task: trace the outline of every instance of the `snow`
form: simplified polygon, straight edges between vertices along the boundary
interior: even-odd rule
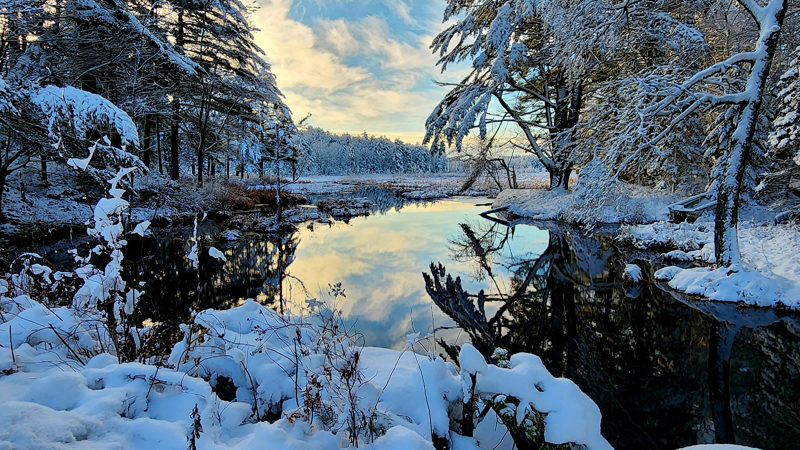
[[[470,374],[476,374],[487,375],[487,365],[483,356],[470,344],[466,344],[462,346],[459,355],[459,364],[462,371],[465,371]]]
[[[224,262],[227,261],[227,260],[223,252],[218,249],[214,247],[209,247],[208,252],[209,256]]]
[[[601,205],[588,208],[581,204],[574,191],[559,189],[550,190],[534,189],[511,189],[503,190],[494,201],[492,208],[506,207],[516,216],[538,220],[558,220],[575,224],[598,223],[643,223],[668,219],[668,205],[674,201],[674,196],[668,193],[630,185],[622,185],[619,189],[619,195]]]
[[[640,282],[642,279],[642,272],[640,267],[634,264],[626,264],[623,274],[623,279],[636,283]]]
[[[521,353],[510,356],[510,369],[490,365],[487,375],[478,375],[475,391],[497,393],[515,397],[521,401],[516,413],[517,423],[522,423],[526,414],[531,408],[546,414],[544,434],[546,441],[557,444],[571,442],[585,445],[589,449],[611,449],[610,445],[601,435],[600,430],[601,414],[598,406],[571,381],[567,379],[554,377],[546,370],[539,356]]]
[[[693,295],[699,295],[712,300],[739,302],[765,307],[782,304],[793,309],[800,309],[800,284],[793,284],[787,280],[776,277],[768,277],[756,270],[746,270],[739,268],[722,267],[715,269],[703,267],[677,270],[674,266],[669,266],[656,272],[656,278],[662,280],[669,281],[669,286],[680,291]]]
[[[730,444],[703,444],[699,445],[695,445],[687,447],[684,447],[678,450],[755,450],[755,447],[749,447],[740,445]]]
[[[148,229],[151,223],[150,221],[145,220],[136,225],[131,233],[136,234],[140,236],[144,236],[148,233]]]
[[[713,223],[702,218],[696,222],[675,224],[665,222],[625,227],[621,231],[620,240],[629,242],[639,249],[658,248],[675,248],[662,254],[665,260],[697,264],[701,267],[686,268],[667,266],[656,272],[658,280],[667,281],[670,287],[686,293],[705,297],[712,300],[738,302],[761,306],[774,306],[780,304],[792,309],[800,309],[800,255],[796,250],[800,245],[800,230],[796,224],[773,224],[765,221],[767,215],[757,210],[748,214],[754,218],[740,223],[738,237],[743,262],[738,267],[717,269],[707,266],[714,263]]]
[[[302,412],[304,399],[294,398],[323,359],[320,354],[300,355],[300,366],[292,364],[295,342],[312,343],[316,332],[311,323],[298,317],[282,316],[251,300],[231,310],[206,310],[196,315],[195,325],[206,329],[201,344],[191,343],[191,330],[184,326],[187,338],[175,345],[168,366],[120,362],[99,345],[109,337],[87,324],[85,314],[68,307],[50,309],[24,295],[13,299],[1,296],[0,309],[8,322],[0,324],[0,366],[4,374],[0,379],[0,447],[52,447],[77,443],[86,448],[128,447],[186,448],[192,410],[197,406],[203,431],[197,441],[200,448],[247,448],[267,442],[279,448],[333,448],[347,446],[344,429],[336,434],[318,419],[310,423],[292,412]],[[437,436],[449,436],[450,410],[463,400],[461,378],[455,367],[438,357],[380,348],[359,348],[363,382],[358,388],[359,408],[374,409],[385,432],[365,448],[431,449],[432,430]],[[478,374],[478,392],[515,394],[527,404],[547,412],[545,435],[550,442],[579,442],[591,448],[609,448],[599,433],[600,411],[571,381],[551,377],[536,356],[520,354],[511,357],[510,370],[488,365],[473,347],[466,345],[460,362]],[[212,388],[218,376],[228,376],[239,389],[233,401],[220,400]],[[252,420],[255,398],[260,408],[282,404],[283,417],[272,423]],[[484,442],[500,442],[505,429],[497,426],[493,434],[484,423],[479,434]],[[452,435],[459,448],[477,448],[475,438]],[[305,367],[295,378],[294,367]],[[323,398],[333,393],[322,389]],[[68,347],[58,338],[65,337]]]
[[[38,106],[48,119],[48,129],[51,134],[55,134],[57,125],[60,121],[66,121],[73,127],[79,136],[86,136],[95,127],[103,127],[117,132],[121,138],[123,143],[137,148],[139,145],[137,128],[128,114],[101,96],[68,86],[61,88],[51,85],[42,88],[31,96],[31,102]]]

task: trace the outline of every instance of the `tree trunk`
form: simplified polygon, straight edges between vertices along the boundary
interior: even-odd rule
[[[40,175],[42,184],[46,187],[49,185],[47,167],[47,161],[45,156],[43,155],[40,160],[41,167],[40,168]]]
[[[569,179],[571,175],[572,170],[572,166],[568,165],[567,167],[563,168],[551,167],[547,167],[550,179],[550,185],[549,189],[552,190],[559,189],[568,190],[569,186]]]
[[[152,121],[149,115],[146,115],[144,120],[143,143],[143,163],[149,170],[151,163],[152,132]]]
[[[177,97],[173,99],[173,112],[170,141],[171,146],[170,150],[171,154],[170,175],[173,180],[179,180],[179,134],[180,112],[180,107],[179,100]]]
[[[0,223],[6,223],[6,217],[3,212],[3,200],[7,173],[3,170],[0,174]]]
[[[277,220],[279,224],[282,220],[282,207],[280,195],[280,187],[281,183],[280,176],[280,164],[281,162],[279,153],[280,147],[280,138],[279,129],[276,123],[275,130],[275,155],[276,177],[275,184],[276,182],[276,194],[277,216]]]
[[[200,133],[200,142],[198,146],[196,151],[197,165],[197,187],[203,187],[203,173],[205,137],[205,130],[202,126]]]
[[[173,180],[179,180],[180,175],[179,170],[179,135],[180,113],[180,101],[177,95],[172,99],[173,113],[171,128],[171,162],[170,173]],[[182,8],[178,8],[177,27],[175,36],[177,45],[182,48],[185,43],[184,28],[184,12]]]
[[[774,23],[769,17],[763,18],[759,24],[761,28],[759,41],[756,45],[756,50],[759,54],[753,64],[747,81],[748,90],[753,89],[752,96],[748,102],[743,105],[739,119],[725,163],[725,169],[720,175],[717,197],[714,238],[715,242],[715,254],[718,267],[738,266],[740,262],[740,253],[738,243],[738,217],[742,187],[749,159],[770,66],[777,46],[779,34],[784,21],[788,0],[772,0],[768,6],[780,1],[781,7],[774,17]]]
[[[163,166],[162,149],[161,144],[160,121],[160,117],[157,117],[156,122],[156,138],[157,148],[158,164],[158,168],[159,174],[163,174]]]

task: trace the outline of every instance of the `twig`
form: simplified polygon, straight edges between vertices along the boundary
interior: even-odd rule
[[[157,375],[160,368],[160,366],[156,366],[156,369],[154,374],[151,378],[149,387],[145,397],[146,401],[148,399],[149,395],[154,384],[156,380]]]
[[[432,417],[428,397],[426,385],[423,372],[416,353],[413,350],[413,344],[411,349],[418,367],[422,382],[423,391],[428,414],[430,431],[432,439],[434,436],[434,432],[432,424]]]
[[[96,334],[97,332],[98,337],[98,341],[101,347],[101,350],[104,354],[106,351],[103,344],[101,335],[99,331],[99,328],[97,324],[95,324]]]
[[[83,365],[85,365],[84,361],[79,356],[60,335],[53,326],[52,324],[48,324],[50,328],[59,339],[67,348],[76,359],[79,362]]]
[[[249,371],[243,361],[239,361],[248,377],[253,395],[254,402],[253,406],[257,421],[261,421],[261,417],[258,408],[258,404],[256,388],[252,378]]]
[[[16,362],[14,348],[12,338],[12,333],[11,326],[9,323],[9,343],[11,351],[13,364],[16,365]]]

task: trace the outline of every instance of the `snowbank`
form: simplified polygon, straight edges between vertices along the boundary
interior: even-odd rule
[[[477,448],[478,441],[451,433],[452,412],[464,401],[463,378],[454,365],[435,356],[385,349],[330,345],[333,335],[324,335],[304,318],[283,316],[251,300],[231,310],[199,312],[192,326],[184,326],[185,338],[174,347],[167,367],[133,362],[120,364],[107,346],[109,337],[97,325],[98,316],[87,316],[70,307],[50,309],[25,295],[14,297],[0,296],[0,310],[4,321],[0,326],[0,419],[0,447],[53,447],[78,443],[88,447],[163,448],[185,449],[192,438],[199,448],[248,448],[268,442],[277,448],[337,448],[352,444],[347,421],[354,411],[370,421],[372,428],[360,430],[359,448],[433,448],[431,442],[437,436]],[[596,405],[569,380],[551,377],[537,356],[522,354],[512,356],[505,369],[490,365],[468,344],[471,359],[462,358],[465,369],[478,374],[476,394],[516,396],[521,402],[517,414],[521,424],[534,408],[546,414],[543,436],[552,443],[575,442],[594,448],[610,448],[600,434],[600,412]],[[342,364],[355,354],[359,373],[353,395],[340,395],[348,373]],[[215,391],[223,380],[236,387],[234,397],[223,401]],[[494,428],[502,435],[506,430],[501,423]],[[338,349],[344,359],[330,356]],[[273,423],[264,421],[271,410]],[[321,336],[328,340],[319,348]]]
[[[629,242],[639,249],[656,248],[663,251],[662,257],[668,262],[694,263],[701,267],[685,268],[674,266],[667,266],[655,273],[657,278],[668,283],[670,287],[690,294],[702,296],[713,300],[739,302],[760,306],[770,306],[783,305],[792,309],[800,310],[800,255],[797,251],[800,246],[800,229],[795,225],[740,222],[738,237],[742,260],[742,267],[715,269],[708,266],[714,263],[713,222],[699,221],[692,224],[686,222],[678,224],[660,222],[623,228],[620,239]]]
[[[641,187],[623,185],[618,188],[619,192],[617,197],[601,205],[584,205],[576,195],[576,191],[531,189],[511,189],[503,190],[494,201],[493,208],[506,207],[509,212],[516,216],[538,220],[558,220],[573,224],[602,223],[644,223],[668,219],[668,205],[674,202],[674,195]]]

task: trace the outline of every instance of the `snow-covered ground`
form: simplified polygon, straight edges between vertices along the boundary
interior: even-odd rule
[[[618,195],[600,205],[583,205],[576,194],[576,190],[516,189],[503,190],[494,201],[493,208],[505,208],[514,215],[537,220],[557,220],[575,224],[644,223],[667,219],[669,214],[667,206],[675,201],[677,197],[670,193],[629,185],[618,186]]]
[[[0,233],[24,232],[34,226],[41,228],[54,228],[73,225],[83,225],[91,218],[94,205],[103,192],[94,182],[86,179],[84,175],[72,168],[50,164],[48,176],[48,184],[44,185],[40,179],[38,171],[30,167],[22,170],[8,181],[7,189],[3,204],[3,211],[12,223],[0,226]],[[213,197],[213,185],[203,190],[195,190],[194,180],[187,177],[183,178],[180,183],[174,182],[163,176],[153,173],[147,176],[134,177],[133,190],[138,194],[133,196],[131,210],[131,219],[135,221],[152,220],[160,218],[170,219],[182,216],[191,216],[196,212],[208,207]]]
[[[781,304],[792,309],[800,309],[800,254],[797,250],[800,246],[800,228],[795,224],[774,224],[762,221],[745,221],[740,223],[738,236],[742,260],[741,267],[715,269],[711,266],[714,262],[713,224],[705,217],[692,224],[686,222],[678,224],[663,222],[627,227],[622,230],[621,238],[631,242],[640,249],[657,248],[668,250],[662,255],[667,264],[692,263],[701,267],[684,268],[670,264],[655,273],[657,278],[668,283],[674,289],[714,300],[740,302],[761,306],[773,306]]]
[[[332,194],[352,192],[363,186],[381,186],[398,192],[401,196],[411,199],[427,199],[442,198],[457,195],[477,196],[482,195],[496,195],[499,191],[496,185],[482,179],[464,193],[459,192],[460,188],[464,181],[464,174],[458,173],[438,173],[427,175],[423,174],[417,175],[404,174],[400,175],[382,174],[338,176],[312,176],[300,177],[297,181],[286,186],[287,191],[307,195]],[[546,183],[547,175],[543,171],[524,175],[520,181],[520,186],[528,188],[538,187]]]
[[[102,327],[96,328],[98,317],[71,307],[48,308],[25,295],[10,297],[8,291],[0,297],[0,424],[0,448],[55,448],[78,445],[84,448],[187,448],[190,439],[200,448],[251,448],[269,443],[272,448],[347,448],[357,439],[361,448],[429,449],[434,435],[451,440],[455,448],[510,448],[510,438],[501,446],[506,427],[490,413],[471,438],[450,431],[454,413],[470,394],[502,403],[509,396],[521,400],[519,409],[508,403],[506,413],[525,426],[532,427],[531,411],[545,412],[543,436],[550,443],[573,442],[600,449],[611,448],[600,434],[600,410],[572,381],[551,377],[536,355],[515,354],[500,367],[488,364],[471,345],[463,346],[460,371],[437,356],[414,353],[421,345],[412,334],[406,351],[348,346],[349,341],[324,333],[315,321],[281,315],[252,301],[226,311],[207,310],[197,315],[193,326],[184,326],[185,338],[174,347],[168,363],[158,366],[134,362],[120,364],[109,352],[108,335]],[[234,398],[224,401],[214,391],[224,378],[235,387]],[[277,421],[264,421],[270,412]]]

